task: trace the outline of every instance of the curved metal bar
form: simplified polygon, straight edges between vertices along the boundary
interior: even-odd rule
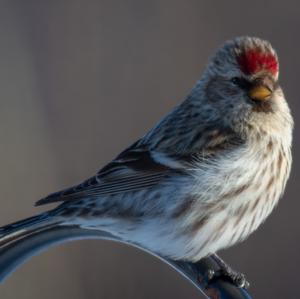
[[[245,289],[237,287],[228,281],[222,279],[218,279],[211,283],[207,283],[206,275],[207,269],[218,271],[219,267],[213,258],[208,257],[196,263],[183,262],[179,261],[174,261],[155,254],[137,245],[122,241],[110,234],[103,231],[83,229],[75,226],[70,227],[58,227],[49,229],[46,242],[45,235],[45,230],[35,233],[33,237],[36,247],[35,253],[43,251],[52,246],[69,241],[88,239],[95,239],[110,240],[127,244],[138,248],[158,258],[169,265],[182,275],[200,291],[205,298],[218,299],[251,299],[251,297]],[[30,252],[25,249],[29,247],[33,239],[29,240],[22,237],[13,244],[9,244],[9,243],[0,249],[0,283],[10,274],[33,255],[29,253],[25,255],[24,252]],[[53,240],[49,239],[49,234],[53,234]]]

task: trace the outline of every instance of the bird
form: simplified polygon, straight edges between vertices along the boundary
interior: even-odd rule
[[[36,206],[56,203],[57,207],[32,217],[0,228],[0,263],[12,262],[17,258],[11,249],[20,245],[20,238],[27,240],[26,247],[17,251],[19,255],[34,255],[42,242],[49,244],[62,237],[57,232],[59,227],[67,232],[69,227],[76,227],[79,236],[81,230],[104,231],[123,241],[136,245],[158,255],[179,261],[196,262],[212,254],[217,258],[217,252],[244,240],[262,224],[272,211],[282,196],[290,173],[292,160],[291,153],[293,122],[289,107],[279,83],[279,64],[276,52],[268,41],[257,37],[241,36],[227,41],[211,56],[201,76],[184,100],[174,108],[143,136],[122,152],[95,175],[77,185],[49,195],[37,201]],[[8,245],[11,250],[4,250]]]

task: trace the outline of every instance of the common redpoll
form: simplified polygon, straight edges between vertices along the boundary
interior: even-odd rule
[[[0,231],[0,248],[16,243],[20,237],[33,240],[24,250],[24,254],[34,254],[38,242],[34,234],[44,232],[44,241],[50,243],[56,238],[51,228],[75,226],[86,229],[106,231],[122,240],[175,260],[196,261],[245,239],[262,223],[271,212],[283,193],[290,172],[291,162],[291,146],[293,122],[288,106],[278,82],[278,73],[279,69],[277,56],[269,42],[257,38],[241,37],[226,42],[211,59],[202,77],[196,84],[186,99],[166,116],[148,133],[124,151],[94,176],[79,185],[50,195],[38,201],[36,205],[58,202],[62,202],[58,207],[40,215],[3,227]]]

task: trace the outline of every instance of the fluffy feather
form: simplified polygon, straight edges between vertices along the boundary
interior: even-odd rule
[[[283,192],[289,175],[291,164],[291,148],[293,121],[282,91],[278,84],[278,66],[276,53],[269,43],[258,38],[242,37],[227,42],[212,57],[202,77],[194,87],[188,97],[142,138],[122,153],[96,175],[79,185],[51,195],[37,202],[37,205],[55,202],[63,202],[60,206],[51,212],[51,217],[64,227],[73,226],[91,230],[105,230],[120,239],[138,245],[161,255],[177,259],[194,261],[243,240],[263,222],[273,209]],[[254,84],[267,84],[272,90],[272,97],[263,103],[249,98],[248,90]],[[6,246],[7,236],[13,233],[3,229],[2,246]],[[17,226],[17,233],[25,228]]]

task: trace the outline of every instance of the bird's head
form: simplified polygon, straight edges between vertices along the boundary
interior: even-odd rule
[[[276,53],[269,42],[258,38],[248,37],[238,37],[225,43],[215,54],[211,59],[209,63],[201,84],[206,100],[222,118],[225,124],[238,130],[252,127],[260,129],[268,127],[276,127],[274,123],[280,114],[289,114],[289,110],[278,82],[279,68],[278,58]]]

